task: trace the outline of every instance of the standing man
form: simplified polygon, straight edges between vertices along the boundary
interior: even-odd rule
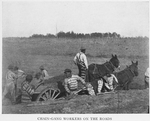
[[[17,74],[18,69],[13,66],[14,65],[9,65],[8,67],[8,71],[6,75],[6,83],[3,94],[3,100],[5,98],[9,98],[12,103],[16,102],[15,101],[15,86],[17,82],[18,77]]]
[[[85,54],[86,50],[85,48],[81,47],[80,52],[76,54],[75,58],[74,56],[74,60],[75,66],[76,64],[79,70],[79,74],[78,74],[81,78],[85,80],[86,75],[88,67],[88,65],[87,58]]]

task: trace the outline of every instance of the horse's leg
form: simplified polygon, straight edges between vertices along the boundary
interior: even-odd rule
[[[129,90],[129,88],[131,81],[128,81],[127,86],[127,90]]]
[[[89,82],[89,71],[87,69],[86,74],[85,81],[88,82]]]
[[[81,69],[80,65],[76,65],[78,66],[78,72],[79,70],[78,75],[80,78],[81,76]]]
[[[128,84],[124,85],[122,89],[125,90],[127,90],[127,85]]]

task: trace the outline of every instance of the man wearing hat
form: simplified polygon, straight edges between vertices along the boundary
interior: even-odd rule
[[[40,71],[42,75],[43,80],[46,80],[50,78],[50,77],[47,71],[42,64],[40,67]]]
[[[72,71],[69,69],[65,69],[65,71],[64,72],[66,77],[64,81],[64,85],[65,89],[68,94],[76,94],[76,93],[78,90],[78,81],[80,81],[85,87],[86,85],[86,83],[85,82],[82,78],[77,75],[72,75]]]
[[[81,47],[80,52],[76,54],[76,56],[74,58],[74,62],[77,66],[79,70],[79,74],[78,74],[81,78],[85,80],[86,74],[88,68],[88,64],[86,54],[85,56],[86,49],[83,47]]]
[[[8,72],[6,74],[6,83],[3,94],[3,100],[5,97],[10,99],[10,101],[14,102],[15,100],[15,84],[18,82],[16,82],[18,77],[17,76],[15,72],[18,70],[15,68],[14,69],[14,65],[9,65],[8,68]]]

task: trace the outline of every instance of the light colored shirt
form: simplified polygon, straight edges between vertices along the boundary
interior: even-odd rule
[[[148,67],[145,73],[145,76],[149,77],[149,69]]]
[[[9,83],[15,82],[15,81],[17,77],[15,73],[10,70],[9,69],[6,75],[6,81],[7,85]]]
[[[112,73],[110,77],[107,77],[108,83],[113,83],[113,79],[114,80],[118,83],[118,80],[114,74],[113,75]]]
[[[79,52],[79,54],[78,52],[74,58],[75,65],[76,63],[77,65],[80,61],[84,63],[87,69],[88,69],[88,64],[86,56],[83,52]]]
[[[18,74],[17,75],[19,79],[19,77],[24,78],[25,76],[25,75],[24,71],[20,70],[18,70]]]
[[[72,75],[72,77],[70,78],[66,78],[64,81],[64,86],[67,92],[70,93],[70,91],[73,91],[78,89],[78,80],[81,81],[82,84],[85,84],[85,82],[82,78],[77,75]]]
[[[47,79],[51,78],[50,77],[47,71],[48,70],[44,70],[42,71],[42,75],[45,81],[45,79]]]

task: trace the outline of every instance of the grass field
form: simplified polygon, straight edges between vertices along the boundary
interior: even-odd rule
[[[136,80],[136,82],[141,83],[139,84],[143,85],[144,72],[148,66],[148,40],[132,39],[59,39],[20,39],[16,38],[14,39],[4,38],[3,41],[3,80],[5,79],[5,75],[7,66],[11,63],[17,64],[21,69],[27,72],[30,71],[37,71],[40,65],[45,65],[50,75],[53,76],[61,74],[65,68],[71,68],[75,74],[76,73],[79,72],[73,62],[73,58],[78,51],[79,51],[81,46],[82,46],[86,47],[87,51],[87,55],[89,64],[92,63],[103,63],[111,58],[111,54],[117,54],[119,57],[121,68],[121,70],[125,68],[126,65],[130,65],[131,61],[135,61],[138,60],[139,62],[139,75]]]
[[[32,71],[36,72],[38,69],[40,65],[45,65],[51,77],[52,76],[56,76],[62,74],[65,68],[68,68],[72,69],[74,74],[78,74],[78,70],[76,66],[75,66],[73,62],[73,58],[78,51],[79,51],[81,46],[82,46],[86,47],[87,51],[87,55],[89,64],[92,63],[97,63],[101,64],[110,59],[111,58],[111,54],[117,54],[120,61],[121,69],[122,70],[127,66],[125,65],[130,65],[132,61],[136,61],[137,59],[139,63],[138,68],[139,66],[139,76],[134,78],[134,80],[130,86],[131,89],[143,89],[144,87],[144,74],[146,70],[149,65],[149,50],[148,52],[149,46],[149,40],[147,39],[113,39],[109,38],[101,39],[97,38],[93,39],[63,39],[59,38],[51,39],[29,39],[21,38],[23,39],[17,38],[3,38],[3,57],[2,55],[3,63],[2,61],[3,67],[2,66],[3,72],[3,78],[2,80],[3,84],[3,88],[5,84],[5,75],[7,70],[7,66],[12,63],[18,65],[20,69],[24,70],[26,72],[32,72]]]

